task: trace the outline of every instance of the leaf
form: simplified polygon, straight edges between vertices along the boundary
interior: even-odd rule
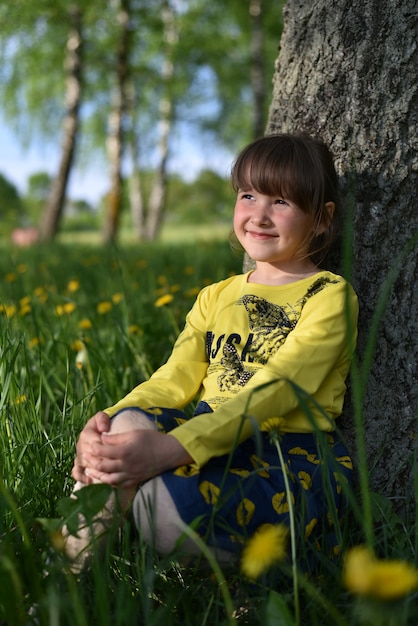
[[[112,491],[112,486],[105,484],[97,484],[87,486],[75,492],[72,496],[61,499],[57,505],[58,511],[63,518],[68,530],[70,534],[76,535],[80,524],[79,517],[81,514],[85,519],[85,524],[91,524],[94,519],[104,508],[109,498]]]
[[[282,595],[274,591],[270,591],[265,611],[265,620],[264,622],[265,626],[296,626],[293,617],[288,608]]]

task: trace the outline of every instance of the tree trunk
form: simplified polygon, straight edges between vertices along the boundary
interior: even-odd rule
[[[262,14],[263,0],[250,0],[250,5],[249,9],[251,24],[251,82],[253,97],[253,137],[256,139],[263,136],[265,123],[265,113],[266,91],[263,43],[263,19]]]
[[[171,129],[173,113],[173,98],[170,92],[170,86],[174,72],[174,65],[173,60],[175,48],[178,42],[178,34],[174,11],[169,0],[163,2],[162,14],[165,48],[162,70],[162,84],[164,92],[160,99],[159,106],[160,119],[159,124],[158,157],[158,161],[152,190],[150,195],[144,233],[144,238],[148,240],[154,240],[158,234],[164,212],[167,188],[167,163],[169,148],[169,137]]]
[[[126,91],[129,69],[130,27],[129,29],[130,7],[129,0],[120,0],[120,4],[117,17],[120,28],[120,36],[116,62],[116,82],[113,93],[112,106],[109,116],[109,123],[107,145],[110,167],[110,189],[107,199],[107,213],[104,226],[103,238],[105,245],[117,239],[122,203],[122,164],[124,144],[123,124],[126,107]]]
[[[417,127],[418,86],[416,79],[418,17],[415,0],[318,0],[314,3],[289,0],[284,11],[284,29],[274,78],[273,99],[266,133],[304,131],[323,138],[334,151],[345,197],[349,192],[349,179],[353,181],[354,215],[353,268],[352,281],[360,300],[359,341],[358,346],[359,358],[363,359],[380,290],[400,253],[418,228],[416,201],[418,188]],[[418,371],[417,331],[418,291],[417,244],[403,258],[401,270],[391,291],[377,337],[377,344],[363,403],[363,412],[372,487],[404,504],[413,494],[413,451],[416,446]],[[350,412],[343,417],[353,441],[354,429]]]
[[[47,205],[41,221],[39,235],[41,240],[46,241],[52,240],[58,231],[60,220],[63,214],[66,196],[66,191],[73,162],[79,125],[79,114],[81,102],[82,84],[82,46],[83,42],[82,35],[82,15],[78,6],[74,5],[70,7],[69,11],[71,26],[66,46],[67,50],[65,62],[65,67],[67,78],[66,101],[66,113],[63,124],[63,134],[61,158],[58,173],[53,183]]]

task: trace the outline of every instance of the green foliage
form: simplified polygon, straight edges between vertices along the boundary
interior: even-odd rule
[[[240,270],[241,260],[232,255],[226,242],[203,242],[198,246],[182,242],[178,245],[151,245],[104,250],[73,244],[35,247],[29,250],[4,249],[0,261],[1,290],[0,411],[0,623],[10,626],[29,624],[73,626],[102,625],[186,626],[239,624],[257,626],[309,624],[315,626],[415,625],[418,618],[415,593],[396,602],[354,598],[341,585],[341,566],[324,556],[320,575],[298,576],[301,617],[298,623],[293,612],[295,593],[291,569],[286,563],[265,573],[256,583],[249,583],[235,567],[222,567],[206,553],[200,563],[180,564],[174,554],[164,559],[142,544],[127,519],[117,539],[80,579],[68,573],[59,530],[61,515],[71,524],[79,510],[95,515],[108,491],[93,486],[78,499],[68,499],[71,489],[70,474],[77,436],[88,416],[111,403],[147,376],[164,361],[199,287]],[[415,520],[404,520],[395,512],[391,501],[379,494],[369,494],[376,555],[383,559],[396,558],[416,562]],[[353,504],[351,517],[341,531],[345,547],[363,542],[368,533],[362,518],[362,490],[347,493]],[[156,303],[162,295],[172,295],[171,303],[157,308]],[[300,389],[300,402],[307,402]]]
[[[12,226],[16,227],[21,225],[24,218],[24,212],[22,200],[16,187],[0,173],[0,223],[2,232],[9,230]]]

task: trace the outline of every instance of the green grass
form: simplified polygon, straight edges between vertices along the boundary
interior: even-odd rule
[[[90,244],[61,243],[24,250],[3,249],[0,261],[0,391],[0,445],[1,465],[0,488],[0,623],[12,626],[32,623],[78,626],[96,624],[123,625],[210,626],[235,623],[227,609],[231,604],[238,615],[235,622],[252,626],[295,625],[294,602],[297,590],[301,609],[300,625],[412,625],[418,623],[417,594],[410,594],[395,603],[366,600],[349,595],[341,582],[341,567],[324,559],[321,576],[308,578],[298,576],[298,590],[294,588],[291,568],[283,565],[268,572],[255,584],[248,581],[236,570],[223,569],[206,554],[199,566],[182,566],[174,556],[162,558],[143,545],[127,521],[104,557],[79,579],[64,571],[57,527],[72,485],[70,475],[77,436],[87,418],[99,409],[110,405],[164,362],[198,289],[206,284],[240,271],[242,261],[231,252],[225,237],[210,242],[183,231],[183,241],[173,232],[162,244],[125,244],[119,248],[103,249]],[[358,491],[348,493],[352,513],[342,532],[346,547],[372,538],[380,558],[392,558],[395,543],[397,559],[416,562],[414,523],[409,526],[394,513],[390,500],[368,492],[366,475]],[[160,296],[171,294],[172,302],[159,308],[155,304]],[[354,392],[361,403],[362,386]],[[28,614],[33,606],[38,623]],[[361,441],[361,419],[357,424]]]

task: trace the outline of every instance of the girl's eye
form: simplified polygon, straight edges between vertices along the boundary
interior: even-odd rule
[[[243,193],[241,197],[244,199],[250,200],[254,199],[254,196],[252,194],[248,193]]]
[[[287,205],[288,203],[284,200],[280,198],[279,198],[274,201],[274,204],[283,205]]]

